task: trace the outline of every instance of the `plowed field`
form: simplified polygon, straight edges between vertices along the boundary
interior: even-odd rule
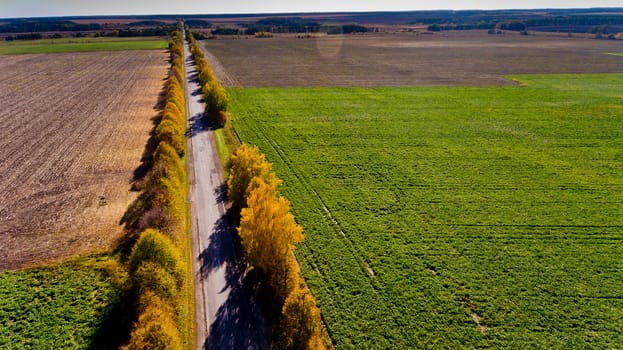
[[[417,35],[413,33],[392,34],[334,35],[305,39],[288,36],[278,36],[268,39],[210,40],[203,43],[204,47],[218,59],[225,70],[217,68],[221,65],[208,55],[208,59],[215,70],[218,79],[227,87],[287,87],[310,86],[436,86],[461,85],[474,86],[513,85],[504,75],[517,74],[581,73],[623,73],[623,65],[620,58],[606,53],[621,51],[621,41],[552,36],[543,34],[524,36],[510,32],[503,35],[489,35],[483,31],[460,31]]]
[[[43,261],[110,247],[123,231],[118,221],[135,195],[129,191],[133,172],[140,163],[141,156],[152,127],[152,119],[157,113],[155,107],[167,68],[166,52],[162,51],[120,51],[112,52],[0,56],[0,124],[0,270],[17,268]]]

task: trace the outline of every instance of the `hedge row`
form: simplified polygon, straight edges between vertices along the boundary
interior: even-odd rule
[[[294,245],[303,240],[302,228],[296,224],[294,217],[291,213],[288,200],[278,194],[277,189],[280,181],[272,170],[272,166],[259,151],[257,147],[252,148],[242,144],[231,157],[228,182],[228,195],[231,200],[233,209],[239,212],[240,222],[238,230],[249,266],[260,279],[260,294],[271,297],[270,304],[277,305],[278,315],[271,315],[270,319],[278,319],[272,326],[273,342],[272,347],[279,349],[326,349],[330,347],[329,342],[323,338],[321,314],[314,298],[301,277],[299,266],[294,254]]]
[[[216,78],[201,49],[198,45],[192,33],[188,31],[187,36],[190,47],[190,50],[196,65],[198,78],[202,91],[206,107],[205,114],[213,124],[220,127],[224,126],[227,120],[227,116],[226,112],[229,104],[229,97],[226,91],[221,85]]]
[[[140,215],[138,227],[143,230],[133,247],[127,263],[130,290],[136,301],[137,320],[131,333],[127,349],[183,349],[183,344],[179,325],[182,299],[180,294],[184,285],[186,265],[178,247],[185,238],[186,214],[186,171],[182,158],[186,151],[185,129],[186,131],[183,55],[183,38],[181,30],[177,30],[172,36],[169,45],[171,57],[171,67],[165,86],[165,101],[161,119],[155,129],[154,138],[157,145],[153,155],[152,167],[147,175],[142,192],[138,199],[140,210],[136,211]]]

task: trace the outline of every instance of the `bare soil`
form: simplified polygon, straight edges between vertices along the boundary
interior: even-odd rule
[[[0,124],[0,219],[0,270],[19,268],[82,253],[111,248],[124,231],[118,222],[129,203],[135,198],[135,194],[129,191],[134,170],[138,167],[157,112],[155,108],[167,69],[167,57],[165,51],[121,51],[111,52],[0,56]]]
[[[490,35],[483,31],[458,31],[436,33],[391,33],[319,36],[312,38],[298,38],[292,35],[261,39],[255,38],[212,40],[203,43],[207,51],[215,55],[222,64],[227,75],[221,76],[219,71],[215,72],[218,78],[227,86],[263,87],[312,86],[397,86],[474,85],[478,86],[515,84],[502,76],[512,74],[584,73],[623,73],[623,59],[605,53],[621,51],[621,41],[588,39],[581,37],[563,37],[541,33],[524,37],[516,32],[506,32],[501,35]]]

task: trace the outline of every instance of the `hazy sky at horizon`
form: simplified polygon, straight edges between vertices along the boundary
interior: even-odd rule
[[[207,14],[252,13],[307,12],[364,11],[432,10],[437,9],[461,10],[468,9],[521,9],[544,8],[578,8],[601,7],[623,7],[623,2],[619,0],[474,0],[447,0],[425,1],[399,0],[373,1],[369,0],[349,1],[321,0],[310,1],[292,0],[251,1],[239,0],[200,1],[194,0],[153,0],[149,1],[123,0],[0,0],[0,18],[26,17],[66,16],[115,15],[161,14]]]

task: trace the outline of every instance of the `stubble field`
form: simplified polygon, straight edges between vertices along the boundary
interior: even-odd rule
[[[204,47],[218,58],[225,70],[216,70],[217,78],[228,87],[350,86],[476,85],[483,86],[513,84],[502,75],[515,74],[583,73],[603,73],[622,72],[621,59],[607,53],[620,52],[621,41],[598,40],[575,37],[570,38],[543,34],[521,36],[515,32],[508,32],[503,35],[489,35],[482,31],[465,31],[417,35],[413,33],[390,34],[336,35],[302,39],[291,36],[278,36],[267,39],[250,39],[213,40],[204,42]]]
[[[167,62],[165,51],[136,51],[0,56],[0,99],[3,107],[0,111],[0,121],[3,127],[0,133],[0,252],[0,270],[17,268],[40,262],[111,247],[123,232],[118,222],[135,195],[129,191],[134,171],[138,166],[156,115],[155,105],[166,74]]]

